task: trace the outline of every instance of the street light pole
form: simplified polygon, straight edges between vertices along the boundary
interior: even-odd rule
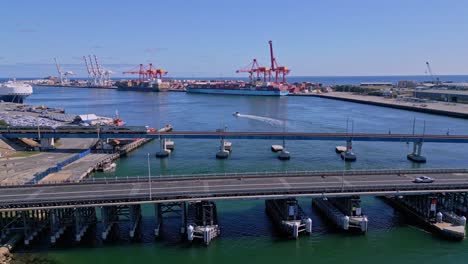
[[[148,173],[149,189],[149,195],[151,201],[152,199],[152,193],[151,182],[151,178],[150,161],[150,153],[148,153],[147,156],[148,169]]]

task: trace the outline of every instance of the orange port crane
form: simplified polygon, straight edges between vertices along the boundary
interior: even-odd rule
[[[255,79],[257,80],[261,80],[261,76],[263,77],[263,81],[266,82],[267,80],[270,81],[271,79],[271,73],[270,68],[261,66],[260,67],[256,59],[253,59],[253,61],[245,67],[241,69],[236,71],[236,73],[238,73],[245,72],[249,74],[249,78],[252,83],[254,80],[254,75],[256,75]]]
[[[276,59],[274,56],[272,42],[271,40],[269,41],[270,53],[271,67],[271,71],[275,73],[274,82],[277,83],[278,83],[280,78],[281,78],[281,83],[286,83],[286,74],[287,76],[290,72],[290,71],[287,66],[278,66]]]
[[[167,75],[168,72],[163,69],[157,69],[153,68],[153,64],[151,62],[149,65],[149,68],[147,72],[149,79],[157,78],[162,79],[162,77],[163,75]]]
[[[139,81],[144,81],[149,79],[158,78],[162,79],[162,76],[167,74],[168,72],[163,69],[156,69],[154,68],[152,62],[151,64],[150,62],[148,70],[143,64],[140,64],[132,69],[127,71],[124,71],[123,74],[138,74],[139,76]]]

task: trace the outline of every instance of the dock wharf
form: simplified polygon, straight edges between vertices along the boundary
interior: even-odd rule
[[[357,103],[379,106],[404,110],[426,113],[461,118],[468,119],[468,104],[459,104],[450,103],[452,104],[441,102],[433,102],[422,104],[413,103],[395,99],[391,99],[377,96],[362,95],[344,92],[329,92],[331,93],[315,94],[310,93],[308,94],[289,94],[292,96],[309,96]]]
[[[76,161],[75,161],[64,167],[58,172],[52,173],[40,180],[39,183],[70,182],[78,182],[86,178],[94,172],[102,168],[106,164],[114,161],[122,157],[135,150],[141,146],[153,140],[152,139],[142,138],[125,145],[115,152],[111,153],[100,153],[97,151],[86,156]]]

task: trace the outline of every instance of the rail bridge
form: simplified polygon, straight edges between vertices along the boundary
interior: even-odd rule
[[[112,138],[151,138],[155,139],[164,138],[205,139],[218,139],[222,137],[226,139],[253,139],[276,140],[315,140],[346,141],[351,139],[354,141],[372,141],[395,142],[418,142],[422,141],[426,142],[443,143],[468,143],[468,135],[453,135],[409,134],[384,134],[362,133],[321,133],[299,132],[257,132],[241,131],[237,132],[231,131],[184,131],[162,132],[153,132],[125,130],[108,130],[104,131],[90,130],[79,131],[75,129],[67,130],[61,130],[41,131],[37,129],[33,129],[21,131],[20,129],[14,130],[12,127],[11,131],[5,130],[0,131],[0,134],[8,138],[99,138],[103,139]]]

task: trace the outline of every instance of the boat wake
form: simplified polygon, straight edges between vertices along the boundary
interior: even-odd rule
[[[285,121],[284,121],[277,119],[266,117],[253,115],[241,114],[237,112],[233,115],[241,118],[245,118],[262,122],[266,123],[272,126],[283,126]]]

